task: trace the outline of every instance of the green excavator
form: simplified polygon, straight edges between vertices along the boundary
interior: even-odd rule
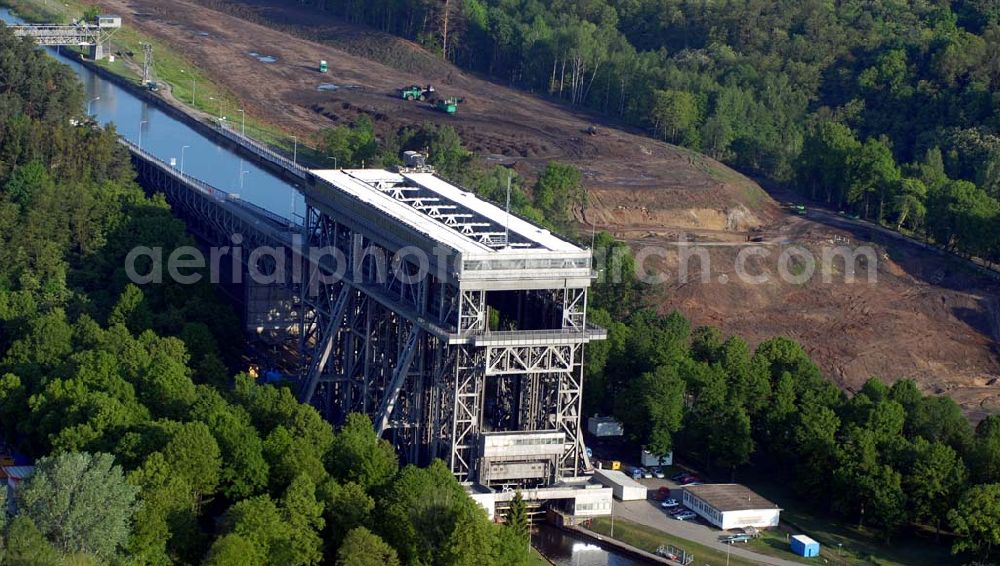
[[[458,105],[464,102],[464,99],[456,97],[447,97],[449,98],[437,99],[434,106],[439,110],[449,114],[457,113]]]
[[[401,88],[400,90],[402,99],[409,101],[417,100],[424,101],[431,97],[435,91],[434,90],[433,86],[428,84],[424,87],[417,85],[413,85]]]

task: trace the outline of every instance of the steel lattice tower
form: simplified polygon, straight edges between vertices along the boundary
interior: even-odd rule
[[[350,171],[314,171],[315,181],[308,186],[303,256],[318,255],[323,270],[308,283],[317,292],[305,293],[300,346],[309,362],[300,398],[316,405],[334,421],[355,410],[370,415],[379,434],[391,440],[409,462],[424,463],[442,457],[461,481],[486,485],[546,486],[589,470],[580,428],[584,344],[606,336],[602,329],[587,326],[585,319],[587,291],[591,281],[591,254],[517,217],[507,220],[506,212],[424,171],[354,170]]]

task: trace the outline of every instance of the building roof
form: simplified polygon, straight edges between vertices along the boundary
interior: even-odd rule
[[[818,544],[818,542],[811,538],[803,534],[795,535],[791,537],[791,538],[800,542],[807,545],[811,545]]]
[[[625,487],[648,489],[644,485],[634,480],[626,474],[620,471],[605,469],[595,469],[594,471],[595,475],[604,477],[609,481],[616,483]]]
[[[516,234],[545,250],[565,252],[579,252],[580,248],[554,235],[547,230],[524,220],[491,203],[481,199],[471,193],[452,185],[430,173],[412,173],[403,175],[404,178],[439,195],[448,201],[460,203],[475,212],[502,226],[508,226],[511,233]]]
[[[766,509],[776,509],[778,506],[757,494],[745,486],[738,484],[703,484],[705,485],[687,486],[683,489],[702,500],[712,507],[721,512],[745,510]]]
[[[16,480],[23,480],[33,475],[35,468],[34,466],[5,466],[3,469],[7,476]]]
[[[376,210],[466,255],[490,255],[496,257],[520,253],[545,252],[576,254],[583,251],[577,246],[476,196],[463,188],[453,185],[431,173],[411,172],[402,173],[381,169],[310,170],[317,177],[325,181],[331,186],[367,204]],[[447,208],[449,213],[443,213],[441,207]],[[509,231],[509,236],[500,236]]]
[[[415,211],[410,207],[377,189],[369,183],[374,180],[373,175],[381,173],[390,178],[394,173],[382,170],[362,170],[366,173],[350,170],[312,170],[311,172],[337,189],[348,194],[416,231],[426,234],[438,242],[465,254],[484,253],[491,251],[489,247],[473,240]]]

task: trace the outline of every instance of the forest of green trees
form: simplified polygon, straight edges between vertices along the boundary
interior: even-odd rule
[[[305,4],[418,42],[463,67],[517,87],[558,98],[648,130],[653,135],[703,152],[769,182],[786,184],[827,205],[921,235],[955,251],[993,261],[1000,259],[1000,9],[993,0],[839,0],[729,0],[713,2],[682,0],[298,0]]]
[[[16,564],[197,563],[217,564],[515,564],[527,561],[523,525],[492,525],[440,462],[426,468],[400,467],[391,447],[374,436],[370,421],[355,414],[336,432],[313,408],[298,403],[288,389],[259,384],[233,371],[241,346],[238,320],[210,285],[134,287],[123,275],[123,257],[135,245],[174,247],[191,242],[161,196],[147,197],[134,181],[128,158],[110,130],[71,126],[70,118],[82,116],[82,92],[71,72],[0,28],[0,243],[0,423],[3,439],[37,460],[38,473],[18,494],[20,514],[9,520],[0,513],[0,562]],[[887,539],[915,523],[947,531],[956,551],[988,559],[1000,546],[1000,419],[991,416],[973,429],[950,398],[923,396],[909,380],[888,387],[874,379],[850,399],[826,380],[798,343],[777,337],[752,349],[738,337],[724,338],[715,328],[693,328],[680,314],[659,315],[645,307],[641,289],[628,276],[623,284],[600,283],[593,290],[591,320],[609,328],[609,340],[589,347],[586,372],[586,412],[614,413],[624,420],[634,440],[662,451],[676,447],[714,475],[725,476],[754,469],[785,479],[821,513],[835,513],[877,530]],[[509,170],[476,166],[453,129],[427,125],[378,141],[362,119],[356,126],[323,132],[321,141],[332,154],[392,163],[401,147],[429,147],[438,170],[497,202],[504,199]],[[560,228],[569,225],[569,211],[584,202],[577,170],[553,162],[529,191],[515,175],[511,201],[516,212]],[[907,180],[942,174],[955,179],[950,148],[925,150]],[[859,134],[833,119],[807,135],[839,143]],[[876,164],[881,148],[846,156]],[[599,234],[597,248],[620,247],[608,234]],[[983,190],[971,182],[945,181],[961,190]],[[867,206],[877,211],[880,201],[873,192]],[[955,222],[940,229],[966,229]]]
[[[660,454],[674,449],[719,481],[732,480],[738,471],[753,472],[794,486],[796,495],[824,515],[843,517],[879,534],[887,543],[893,536],[918,525],[954,535],[953,551],[975,559],[995,559],[1000,543],[1000,415],[991,415],[973,428],[957,404],[948,396],[925,396],[910,379],[898,380],[890,387],[873,377],[850,399],[826,378],[798,343],[778,336],[752,348],[738,336],[725,337],[714,327],[695,328],[678,312],[661,315],[643,305],[641,289],[634,281],[634,266],[626,259],[624,284],[599,283],[592,294],[590,320],[609,329],[609,340],[588,346],[584,414],[615,414],[633,440]],[[599,247],[623,246],[602,233],[596,242]]]
[[[264,565],[523,564],[528,558],[524,527],[494,525],[440,461],[426,468],[400,467],[392,446],[376,437],[370,420],[354,414],[337,432],[310,406],[298,403],[289,389],[258,384],[242,373],[231,379],[242,345],[239,320],[209,284],[131,286],[124,275],[124,256],[136,245],[173,247],[193,243],[160,195],[148,197],[135,182],[129,159],[114,130],[70,123],[83,117],[83,91],[72,72],[0,25],[0,433],[4,442],[36,461],[36,474],[17,491],[18,514],[11,519],[0,511],[0,563],[13,565],[160,564]]]
[[[650,306],[644,285],[636,281],[634,261],[628,246],[604,232],[596,234],[594,250],[619,264],[623,281],[598,281],[591,290],[589,320],[609,330],[609,340],[588,345],[583,414],[613,414],[621,419],[632,440],[660,453],[674,449],[718,479],[728,480],[739,471],[758,473],[794,485],[796,495],[821,513],[853,520],[887,540],[912,527],[922,526],[954,536],[953,549],[972,557],[988,557],[1000,547],[1000,418],[992,415],[974,428],[950,397],[923,395],[912,380],[900,380],[890,387],[873,378],[851,399],[826,379],[799,344],[786,338],[772,338],[753,349],[739,337],[725,337],[714,327],[695,328],[678,312],[660,316]],[[512,209],[563,231],[572,230],[569,212],[579,204],[580,173],[565,164],[551,163],[528,193],[521,179],[503,167],[487,167],[474,160],[452,128],[426,125],[383,140],[375,139],[371,123],[362,116],[353,127],[343,126],[320,133],[320,146],[349,160],[361,147],[372,163],[391,163],[398,148],[417,149],[431,146],[430,158],[440,174],[467,185],[483,197],[503,205],[508,174],[513,180]]]
[[[590,293],[590,321],[609,329],[609,340],[588,345],[583,414],[613,414],[622,420],[633,441],[663,453],[676,447],[688,461],[725,480],[738,471],[761,473],[794,485],[797,496],[824,514],[857,521],[887,540],[917,524],[955,535],[953,549],[972,557],[987,557],[1000,546],[1000,415],[987,418],[974,429],[951,398],[923,395],[912,380],[899,380],[891,388],[873,378],[851,399],[827,380],[799,344],[786,338],[773,338],[752,349],[739,337],[723,337],[715,327],[695,328],[677,311],[664,316],[650,309],[643,285],[636,282],[634,263],[627,245],[602,232],[596,235],[594,251],[621,263],[622,282],[598,281]],[[371,163],[394,163],[399,149],[431,148],[430,159],[441,175],[470,187],[483,197],[503,205],[508,174],[513,180],[512,207],[517,213],[571,233],[570,210],[581,205],[579,172],[564,164],[551,163],[528,192],[521,179],[504,167],[488,167],[475,160],[452,128],[425,125],[379,141],[368,118],[362,117],[354,124],[320,132],[319,146],[350,163],[362,154]]]

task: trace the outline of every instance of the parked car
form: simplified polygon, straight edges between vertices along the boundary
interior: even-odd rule
[[[678,514],[673,517],[676,519],[682,521],[694,519],[698,516],[695,513],[690,511],[686,511]]]
[[[703,483],[699,481],[692,481],[683,485],[686,487],[701,485],[703,485]]]
[[[649,469],[645,468],[640,468],[642,475],[643,479],[651,479],[653,476],[653,474]]]
[[[661,486],[657,491],[655,495],[654,494],[654,499],[662,501],[669,498],[671,490],[669,486]]]
[[[670,479],[674,481],[679,481],[684,477],[691,474],[687,473],[689,472],[682,471],[680,471],[675,473],[670,476]]]
[[[664,479],[665,477],[665,473],[662,467],[655,467],[652,471],[654,476],[659,479]]]
[[[672,508],[667,511],[668,513],[672,515],[676,515],[687,512],[691,512],[690,510],[682,506],[677,506],[679,507]]]
[[[633,480],[637,480],[642,478],[642,470],[639,468],[634,468],[631,473],[631,476]]]
[[[753,538],[749,535],[745,534],[735,534],[721,538],[722,542],[729,544],[740,543],[747,543]]]
[[[670,498],[665,500],[661,503],[661,507],[666,509],[667,508],[671,508],[678,507],[680,504],[676,499]]]
[[[693,483],[700,483],[701,479],[697,476],[693,475],[689,475],[678,481],[682,485],[689,485]]]

